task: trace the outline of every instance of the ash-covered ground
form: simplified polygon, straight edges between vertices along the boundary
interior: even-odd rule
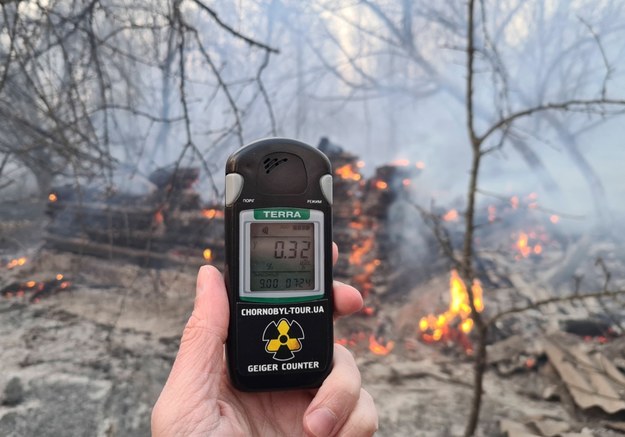
[[[28,295],[0,298],[0,436],[150,436],[150,415],[177,352],[180,336],[193,305],[196,271],[190,268],[150,269],[120,261],[51,252],[38,246],[40,224],[9,218],[3,221],[3,244],[7,252],[17,249],[30,255],[24,266],[10,270],[3,267],[0,273],[3,284],[15,281],[44,281],[61,274],[73,285],[32,304]],[[459,346],[427,345],[418,340],[415,327],[420,317],[431,310],[432,300],[423,296],[444,293],[449,279],[444,275],[408,292],[380,296],[374,316],[355,315],[339,320],[336,325],[336,340],[357,339],[348,345],[353,352],[362,374],[364,386],[374,397],[380,416],[379,436],[461,436],[472,398],[472,363]],[[512,371],[501,372],[501,366],[491,365],[485,376],[484,402],[478,436],[501,436],[500,420],[555,422],[583,435],[610,436],[620,434],[604,426],[606,415],[590,415],[576,407],[550,366],[545,365],[544,355],[531,344],[535,333],[524,337],[521,356],[538,361],[532,366],[511,365]],[[369,349],[368,334],[381,331],[395,346],[385,355],[377,355]],[[623,361],[623,340],[618,338],[606,346],[606,356]]]

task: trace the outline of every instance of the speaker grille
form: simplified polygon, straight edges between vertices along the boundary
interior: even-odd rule
[[[275,169],[279,165],[288,161],[288,158],[276,159],[278,158],[268,158],[263,161],[264,167],[266,174],[268,174]]]

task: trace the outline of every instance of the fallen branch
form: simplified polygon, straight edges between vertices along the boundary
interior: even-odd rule
[[[527,305],[512,308],[501,312],[495,315],[486,321],[487,326],[491,326],[498,320],[504,317],[512,314],[519,313],[534,309],[538,309],[541,307],[554,303],[558,303],[597,298],[616,298],[620,296],[625,296],[625,289],[621,290],[605,291],[590,293],[554,297],[528,303]]]

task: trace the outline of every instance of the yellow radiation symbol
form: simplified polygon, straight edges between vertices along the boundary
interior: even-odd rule
[[[265,349],[267,353],[272,353],[275,360],[284,361],[291,360],[294,356],[293,352],[298,352],[303,348],[300,340],[304,339],[304,333],[299,323],[294,320],[290,322],[283,318],[277,323],[273,321],[268,324],[263,333],[263,341],[266,341]]]

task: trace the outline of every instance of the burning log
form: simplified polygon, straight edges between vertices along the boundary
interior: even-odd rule
[[[45,281],[30,281],[22,283],[16,282],[4,287],[0,291],[0,295],[5,298],[22,298],[28,293],[33,293],[28,300],[32,303],[36,303],[44,298],[66,290],[71,286],[71,282],[65,279],[63,275],[59,274],[53,279]]]
[[[172,248],[167,252],[161,252],[150,250],[143,250],[102,243],[94,242],[84,238],[75,238],[59,237],[52,235],[46,235],[45,239],[48,245],[57,250],[106,258],[121,258],[142,265],[154,267],[158,267],[176,265],[184,265],[198,267],[205,264],[206,249],[198,249],[194,250],[187,247],[180,246],[176,248]],[[224,254],[223,249],[223,242],[214,241],[211,251],[211,262],[215,259],[223,259]]]
[[[223,256],[223,210],[221,205],[201,205],[199,194],[192,189],[199,176],[199,169],[190,167],[178,167],[172,166],[154,171],[145,183],[154,185],[144,195],[140,195],[109,190],[105,191],[92,187],[77,189],[68,185],[56,188],[50,192],[47,212],[52,220],[47,228],[46,245],[52,249],[109,257],[115,254],[133,262],[167,264],[182,264],[181,258],[188,260],[188,256],[198,256],[198,264],[207,260],[219,262]],[[205,256],[207,247],[211,250],[210,257]]]

